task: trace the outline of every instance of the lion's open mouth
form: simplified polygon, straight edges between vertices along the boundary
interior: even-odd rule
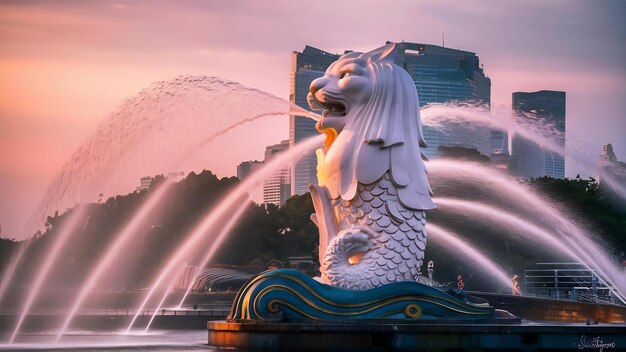
[[[336,102],[319,102],[323,107],[324,109],[322,115],[323,117],[334,116],[345,116],[346,114],[346,108],[342,103]]]

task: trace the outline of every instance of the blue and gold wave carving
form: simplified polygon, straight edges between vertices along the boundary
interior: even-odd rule
[[[463,301],[435,288],[414,282],[399,282],[367,290],[353,290],[334,287],[320,283],[298,271],[290,269],[281,269],[262,273],[247,282],[237,294],[228,320],[301,320],[305,319],[318,320],[383,319],[392,319],[489,318],[494,316],[494,308],[486,305],[478,305]]]

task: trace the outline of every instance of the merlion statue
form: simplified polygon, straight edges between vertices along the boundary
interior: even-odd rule
[[[324,111],[315,127],[326,135],[324,150],[318,150],[318,186],[310,186],[315,212],[311,217],[319,228],[321,276],[317,281],[294,269],[281,269],[263,272],[246,283],[237,294],[228,318],[230,322],[267,320],[278,321],[380,319],[489,319],[495,316],[495,309],[483,303],[475,304],[465,295],[459,298],[437,289],[414,281],[422,264],[426,245],[425,210],[435,208],[419,148],[424,146],[417,93],[413,82],[406,71],[394,64],[395,45],[391,44],[367,53],[348,53],[329,67],[324,76],[312,82],[308,101],[311,107]]]
[[[427,171],[421,156],[420,147],[425,147],[421,124],[417,92],[412,79],[406,71],[394,63],[395,44],[390,44],[366,53],[351,52],[343,56],[329,67],[324,76],[312,81],[308,98],[310,108],[324,111],[315,128],[326,135],[325,150],[317,150],[318,164],[317,173],[319,186],[310,185],[315,211],[311,218],[318,226],[320,234],[319,258],[321,267],[321,281],[332,286],[353,289],[368,289],[395,282],[414,280],[421,267],[427,240],[425,210],[436,208],[431,199],[432,192],[426,176]]]
[[[463,291],[448,293],[415,281],[423,262],[427,239],[425,211],[435,207],[420,150],[424,143],[416,88],[408,73],[394,63],[395,45],[391,44],[366,53],[348,53],[330,65],[324,76],[312,81],[308,98],[310,108],[324,110],[315,128],[326,135],[324,149],[317,150],[319,186],[310,185],[315,212],[310,218],[318,225],[320,236],[319,254],[321,276],[318,281],[295,269],[281,269],[263,272],[251,279],[239,290],[225,324],[209,322],[209,341],[259,341],[259,346],[268,347],[268,339],[284,343],[296,331],[307,331],[305,346],[324,336],[320,345],[326,348],[348,341],[343,338],[325,338],[356,332],[363,333],[358,342],[363,348],[380,347],[380,339],[368,346],[373,330],[393,347],[407,346],[406,341],[416,341],[423,348],[416,325],[403,323],[401,333],[395,324],[399,320],[421,320],[427,323],[451,318],[454,325],[464,321],[493,322],[496,318],[495,308]],[[519,322],[518,318],[512,316],[501,321],[508,324]],[[335,325],[333,321],[355,321],[360,323]],[[384,328],[392,325],[394,331],[386,335]],[[357,326],[364,321],[368,322],[363,331]]]

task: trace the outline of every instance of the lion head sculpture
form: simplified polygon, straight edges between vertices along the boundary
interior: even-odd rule
[[[329,66],[324,76],[312,81],[307,99],[311,108],[324,111],[315,128],[326,134],[326,151],[318,150],[318,181],[321,186],[326,186],[332,198],[353,199],[357,191],[357,183],[370,184],[380,179],[386,172],[390,173],[393,184],[397,187],[399,199],[403,206],[411,209],[426,210],[436,208],[430,197],[432,193],[426,176],[427,170],[421,157],[420,146],[425,147],[420,116],[418,98],[414,82],[406,71],[394,63],[396,49],[393,43],[366,53],[350,52]]]

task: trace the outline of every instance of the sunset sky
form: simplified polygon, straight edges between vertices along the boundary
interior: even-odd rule
[[[492,82],[492,103],[510,105],[512,91],[562,90],[567,92],[567,137],[585,142],[590,154],[599,154],[602,144],[611,142],[619,159],[626,160],[626,1],[415,1],[239,1],[235,0],[171,1],[131,1],[127,2],[74,0],[58,1],[0,0],[0,223],[3,237],[21,237],[18,233],[53,177],[75,149],[93,133],[96,125],[127,98],[153,82],[187,74],[218,76],[288,98],[292,51],[301,51],[306,44],[339,54],[346,49],[366,52],[391,40],[440,44],[445,33],[445,46],[476,52]],[[586,174],[579,166],[567,164],[567,175]],[[236,173],[232,170],[215,170],[221,176]],[[262,145],[257,154],[245,158],[262,158]],[[289,137],[285,122],[284,138]]]

